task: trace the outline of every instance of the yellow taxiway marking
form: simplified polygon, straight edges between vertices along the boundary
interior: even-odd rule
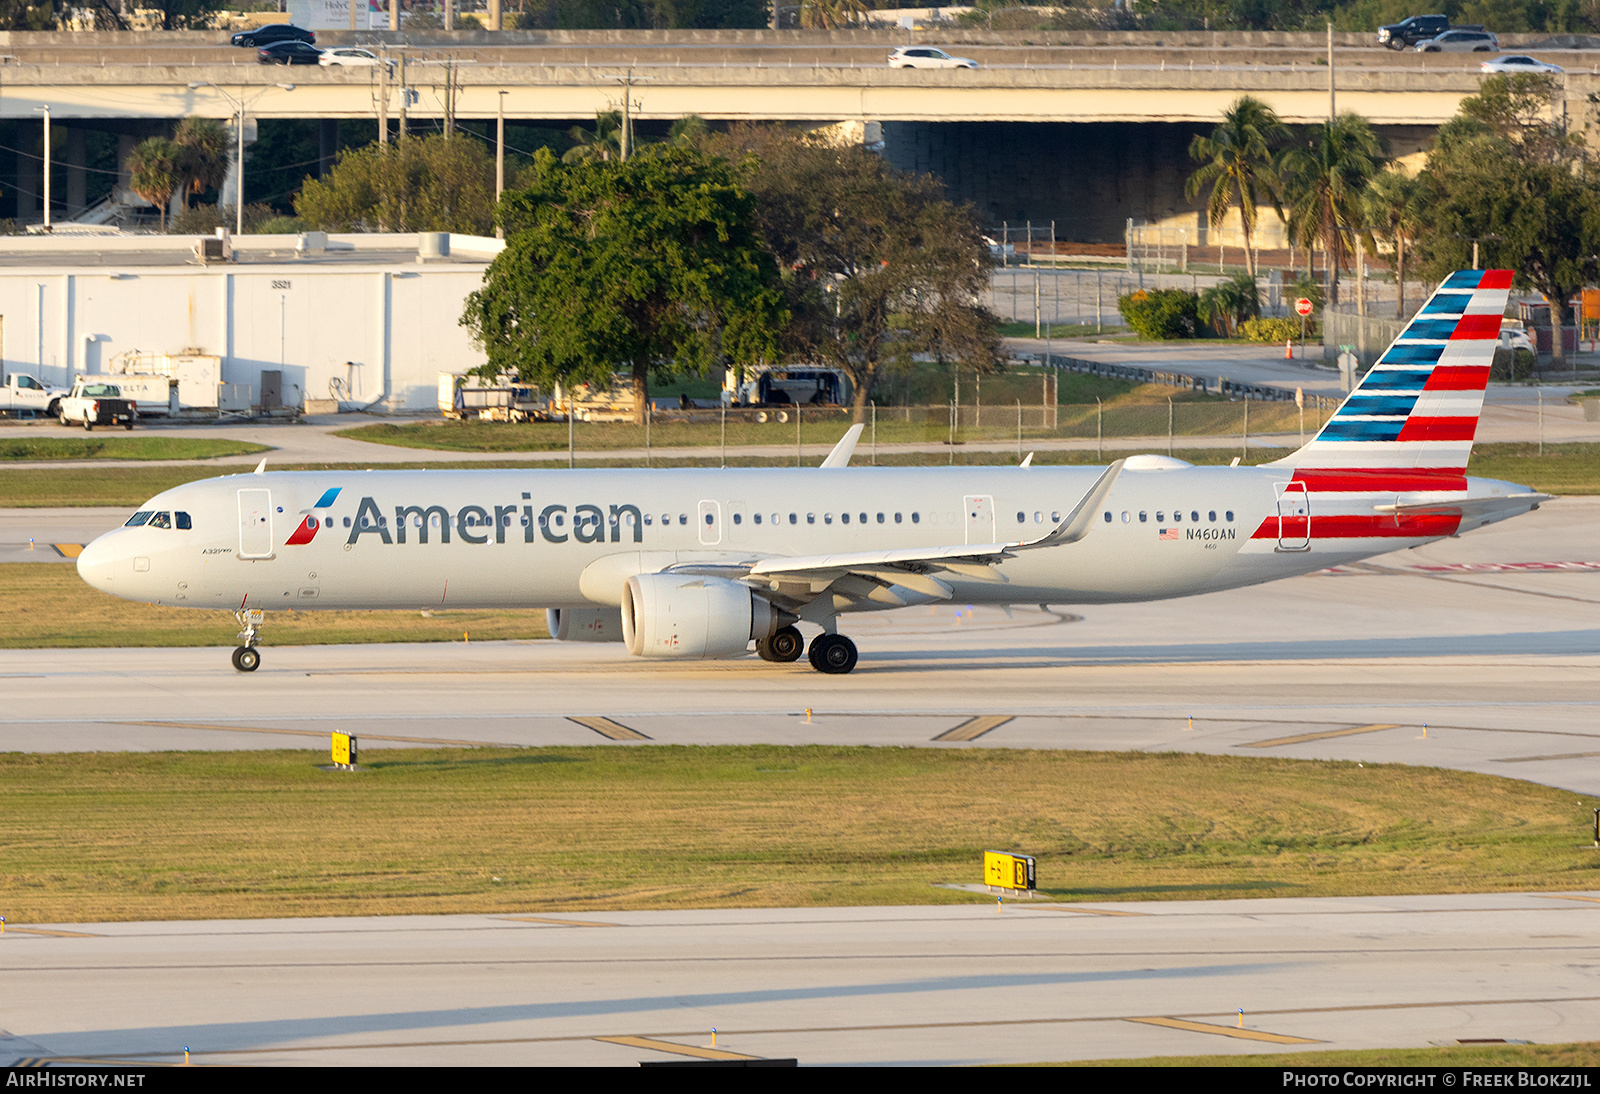
[[[1214,1024],[1162,1017],[1134,1017],[1126,1020],[1133,1022],[1242,1039],[1284,1044],[1304,1044],[1325,1043],[1318,1040]]]
[[[742,1060],[759,1059],[759,1057],[716,1049],[685,1045],[635,1036],[604,1036],[593,1038],[598,1041],[706,1059]]]
[[[1014,716],[989,715],[973,717],[931,739],[935,741],[971,741],[1013,720]]]
[[[52,545],[59,554],[66,558],[76,559],[81,554],[84,549],[84,545],[71,543],[57,543]]]
[[[1109,910],[1053,904],[1037,906],[1043,909],[1080,914],[1115,917],[1146,916],[1150,914],[1123,910]]]
[[[98,934],[47,929],[6,926],[0,934],[19,934],[71,938],[103,937]]]
[[[567,719],[612,740],[651,740],[648,736],[606,717],[577,716]]]
[[[1579,895],[1551,894],[1539,894],[1548,899],[1557,899],[1579,901],[1600,904],[1600,897],[1585,896]]]
[[[1267,748],[1333,738],[1369,733],[1398,728],[1396,724],[1372,724],[1363,726],[1338,730],[1310,733],[1255,742],[1248,742],[1238,747]]]
[[[576,927],[614,927],[618,924],[601,922],[574,920],[533,916],[499,916],[498,919],[513,921]]]
[[[225,725],[169,721],[126,721],[112,724],[244,733],[262,733],[317,738],[325,741],[330,738],[331,731]],[[362,732],[355,734],[360,741],[380,741],[415,744],[428,744],[453,747],[520,748],[525,747],[514,743],[372,734]]]

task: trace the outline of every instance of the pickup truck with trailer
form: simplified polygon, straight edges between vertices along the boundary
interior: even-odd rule
[[[130,431],[137,417],[136,401],[124,398],[118,386],[100,381],[79,378],[70,393],[60,400],[58,416],[62,425],[81,423],[86,431],[92,431],[95,425],[110,425],[121,424]]]
[[[0,387],[0,413],[18,416],[28,413],[53,417],[58,415],[60,400],[64,393],[62,389],[47,386],[33,376],[23,373],[12,373]]]
[[[1411,16],[1399,23],[1378,27],[1376,41],[1392,50],[1401,51],[1415,47],[1420,42],[1432,39],[1451,30],[1483,31],[1483,25],[1452,25],[1447,17],[1441,14]]]

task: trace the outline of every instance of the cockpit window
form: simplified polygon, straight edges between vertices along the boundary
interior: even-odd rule
[[[170,513],[166,511],[160,511],[153,514],[149,520],[147,526],[157,528],[170,529],[172,526]]]
[[[175,512],[176,527],[180,530],[188,530],[192,529],[192,524],[190,514],[182,511]]]
[[[153,511],[138,511],[126,522],[125,527],[136,527],[143,526],[150,518],[153,514]]]

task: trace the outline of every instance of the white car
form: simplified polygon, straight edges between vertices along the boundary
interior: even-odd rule
[[[1486,52],[1499,51],[1499,42],[1495,35],[1487,31],[1477,30],[1453,29],[1430,39],[1419,42],[1414,49],[1418,52]]]
[[[346,47],[324,49],[317,63],[322,66],[373,67],[385,62],[380,57],[366,49]]]
[[[932,47],[905,47],[895,49],[888,57],[888,64],[892,68],[977,69],[977,62],[967,58],[952,56],[939,49]]]
[[[1532,57],[1524,55],[1505,55],[1490,61],[1484,61],[1479,65],[1482,72],[1494,74],[1509,74],[1526,72],[1556,74],[1564,74],[1564,70],[1559,66],[1539,61]]]

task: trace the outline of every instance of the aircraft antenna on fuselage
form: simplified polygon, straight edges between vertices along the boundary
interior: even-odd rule
[[[263,458],[256,467],[253,473],[258,475],[265,474],[267,458]]]

